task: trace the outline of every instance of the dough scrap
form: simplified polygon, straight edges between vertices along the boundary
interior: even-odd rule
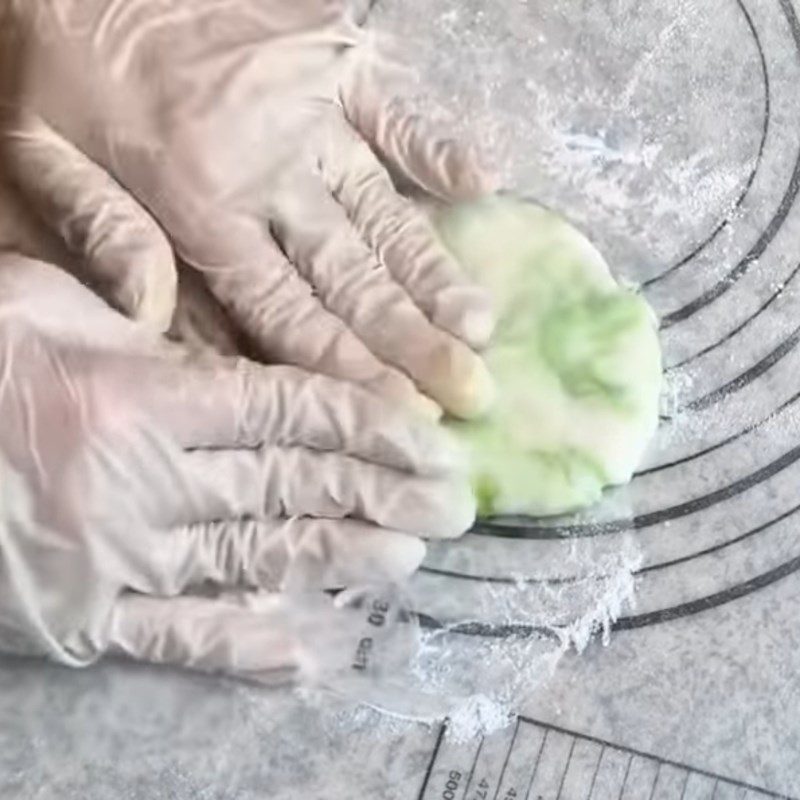
[[[481,516],[502,514],[555,515],[577,510],[600,500],[603,488],[628,482],[657,426],[662,367],[655,315],[642,297],[615,282],[603,258],[582,234],[555,213],[533,204],[501,197],[448,209],[435,222],[444,243],[472,278],[489,289],[493,296],[498,317],[497,331],[484,356],[498,386],[496,405],[484,419],[473,421],[446,420],[446,424],[466,446],[471,456],[472,477]]]

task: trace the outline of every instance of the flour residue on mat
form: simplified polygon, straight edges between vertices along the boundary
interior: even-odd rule
[[[395,3],[378,1],[371,15],[371,28],[392,32],[395,50],[420,78],[408,91],[422,115],[438,118],[444,132],[478,142],[493,161],[505,189],[529,195],[560,212],[585,231],[614,267],[640,281],[684,257],[721,222],[737,215],[736,204],[757,160],[763,131],[763,96],[740,88],[762,80],[759,53],[748,32],[746,19],[731,2],[680,0],[644,5],[626,2],[584,4],[577,17],[571,3],[525,1],[490,5],[481,0],[443,0],[434,7],[426,0]],[[730,38],[718,36],[721,27],[742,33],[743,50],[735,60],[724,51]],[[719,235],[724,253],[728,228]]]
[[[392,716],[424,722],[448,718],[450,735],[457,740],[488,734],[507,725],[523,702],[536,690],[545,687],[563,657],[570,653],[582,653],[589,645],[603,646],[609,644],[613,623],[625,611],[634,608],[635,572],[641,564],[640,551],[629,535],[616,552],[599,555],[596,543],[587,540],[568,543],[564,566],[574,579],[534,582],[519,579],[502,585],[484,581],[477,589],[476,604],[471,614],[436,618],[437,628],[423,620],[420,643],[409,672],[375,688],[367,700],[371,706]],[[422,580],[412,582],[411,596],[417,608],[429,610],[438,607],[430,587]]]

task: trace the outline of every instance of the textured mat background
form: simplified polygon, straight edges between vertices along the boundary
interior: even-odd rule
[[[611,643],[562,660],[554,676],[519,707],[532,721],[480,742],[452,746],[438,728],[381,719],[373,713],[309,709],[289,694],[268,693],[200,677],[109,664],[81,673],[15,661],[0,668],[0,798],[444,798],[450,771],[461,773],[455,797],[560,797],[760,797],[756,789],[800,797],[800,207],[800,24],[793,0],[503,0],[378,0],[374,24],[392,30],[437,90],[418,96],[423,109],[436,96],[458,112],[450,123],[480,138],[495,155],[507,188],[536,198],[568,215],[590,235],[620,275],[640,284],[662,319],[668,386],[660,434],[635,481],[589,518],[513,528],[485,526],[458,544],[434,549],[419,582],[432,617],[472,620],[471,637],[498,640],[504,620],[474,601],[488,581],[496,595],[517,591],[520,577],[534,585],[571,579],[575,548],[611,554],[633,539],[642,559],[637,571],[637,604],[618,621]],[[552,786],[535,777],[537,747],[547,730],[563,750],[552,755]],[[524,750],[508,749],[513,735],[530,737]],[[625,778],[624,763],[644,777]],[[513,786],[504,760],[519,772]]]

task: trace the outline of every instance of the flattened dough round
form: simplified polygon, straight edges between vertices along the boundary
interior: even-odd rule
[[[492,292],[498,317],[497,331],[484,357],[497,383],[497,403],[485,419],[467,422],[450,420],[445,423],[469,449],[480,515],[507,514],[552,515],[573,511],[597,501],[604,487],[628,482],[656,428],[662,372],[655,314],[638,294],[617,284],[600,254],[583,235],[556,214],[533,204],[502,197],[449,209],[437,219],[437,228],[444,242],[470,276]]]

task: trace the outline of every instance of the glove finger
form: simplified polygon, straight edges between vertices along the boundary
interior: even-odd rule
[[[470,417],[484,412],[492,400],[492,381],[482,360],[463,343],[431,324],[352,226],[344,210],[330,194],[319,177],[308,173],[292,175],[290,186],[276,194],[273,222],[276,234],[288,255],[307,280],[317,290],[324,305],[344,320],[379,358],[401,369],[410,376],[425,394],[431,397],[447,411],[459,417]]]
[[[417,537],[349,519],[280,518],[232,520],[183,526],[165,533],[165,545],[171,556],[165,561],[163,582],[156,590],[163,594],[179,594],[189,587],[211,582],[221,586],[259,588],[275,591],[288,588],[295,590],[338,588],[365,582],[400,582],[412,574],[424,558],[425,546]]]
[[[291,618],[279,597],[261,599],[258,610],[221,598],[186,597],[160,598],[129,593],[121,596],[113,608],[106,635],[108,651],[113,654],[122,654],[135,660],[186,667],[207,672],[220,672],[271,684],[284,683],[295,677],[299,656],[299,643],[293,629]]]
[[[196,451],[186,454],[187,470],[194,472],[194,483],[203,499],[203,516],[193,521],[198,522],[214,519],[309,516],[331,518],[353,517],[383,527],[419,535],[444,538],[458,536],[468,529],[474,520],[476,510],[474,498],[466,480],[458,478],[424,478],[336,453],[324,453],[298,448],[264,447],[254,451]]]
[[[381,158],[394,170],[432,195],[446,201],[473,199],[496,191],[498,181],[483,165],[480,153],[474,145],[454,140],[434,128],[425,118],[414,112],[397,95],[387,96],[387,81],[374,57],[367,53],[340,89],[340,97],[347,119]]]
[[[399,371],[380,362],[342,320],[326,309],[269,236],[253,230],[249,222],[229,217],[221,230],[211,227],[212,236],[195,245],[195,249],[204,251],[206,263],[191,262],[207,276],[210,287],[230,315],[267,361],[292,364],[316,372],[358,383],[402,407],[429,418],[438,418],[440,410],[417,391],[412,382]],[[254,264],[253,253],[259,254]]]
[[[462,451],[445,430],[418,416],[409,414],[357,385],[290,367],[265,367],[243,359],[195,358],[190,361],[162,360],[157,370],[151,366],[148,384],[140,387],[146,398],[143,402],[149,415],[185,448],[253,448],[264,444],[285,447],[301,446],[320,451],[336,451],[412,473],[436,475],[459,469],[464,461]]]
[[[12,176],[22,193],[45,223],[60,235],[69,250],[77,256],[85,279],[113,306],[126,315],[162,332],[168,329],[175,306],[177,277],[171,248],[165,236],[150,215],[100,167],[38,118],[23,115],[4,134],[4,143]]]
[[[467,279],[440,241],[427,218],[412,203],[397,192],[388,173],[365,143],[342,117],[332,119],[322,147],[321,166],[324,180],[334,196],[345,209],[351,221],[362,237],[378,255],[391,274],[408,292],[416,304],[435,325],[464,341],[474,349],[487,346],[495,324],[489,294]]]

